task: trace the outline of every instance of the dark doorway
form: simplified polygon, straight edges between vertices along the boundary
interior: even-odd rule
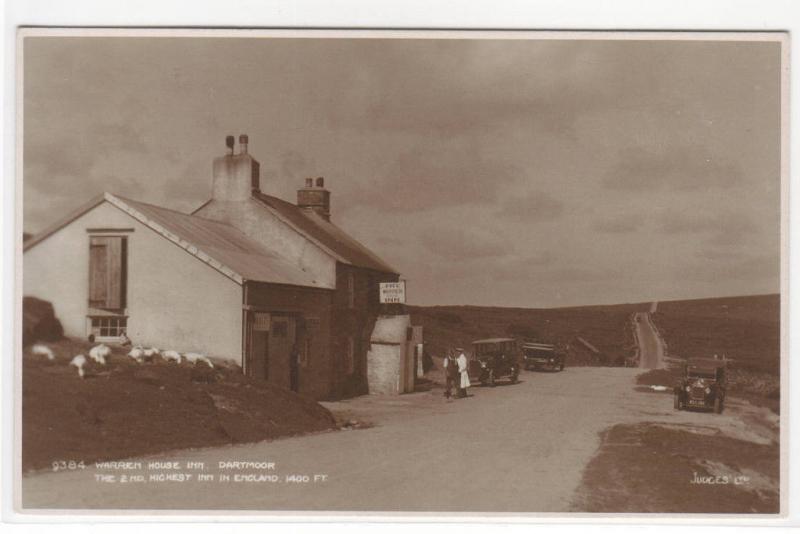
[[[247,361],[247,374],[252,377],[269,380],[269,339],[270,317],[268,313],[257,313],[250,314],[250,343]]]
[[[297,320],[293,315],[276,313],[260,312],[251,312],[249,316],[249,338],[247,359],[247,374],[252,377],[266,380],[277,386],[288,389],[297,390],[299,385],[298,367]]]
[[[269,358],[267,364],[268,380],[275,385],[288,389],[292,389],[292,363],[296,337],[296,321],[294,317],[287,315],[281,315],[273,314],[271,318],[271,325],[269,334],[268,349]]]

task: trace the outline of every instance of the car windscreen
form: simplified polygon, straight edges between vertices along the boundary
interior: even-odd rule
[[[474,353],[476,356],[491,355],[499,355],[513,352],[513,342],[499,342],[493,343],[478,344],[474,346]]]
[[[716,374],[714,370],[695,369],[691,369],[687,371],[687,376],[691,378],[699,378],[716,379]]]
[[[497,353],[501,351],[501,347],[497,344],[480,344],[475,346],[475,354],[479,356],[484,355],[493,354]]]
[[[544,358],[550,357],[555,353],[551,350],[533,349],[525,348],[523,350],[525,355],[529,357]]]

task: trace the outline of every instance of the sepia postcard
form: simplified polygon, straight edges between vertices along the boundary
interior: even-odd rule
[[[297,30],[22,29],[18,32],[18,157],[15,395],[15,510],[22,514],[232,514],[481,518],[692,517],[780,518],[787,513],[787,351],[788,33]]]

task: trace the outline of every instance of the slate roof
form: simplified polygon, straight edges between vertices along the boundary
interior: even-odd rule
[[[342,262],[356,266],[387,273],[400,274],[397,270],[389,265],[367,248],[350,236],[344,231],[312,210],[300,208],[293,204],[278,198],[258,192],[254,192],[253,197],[312,240],[317,242],[330,251]]]

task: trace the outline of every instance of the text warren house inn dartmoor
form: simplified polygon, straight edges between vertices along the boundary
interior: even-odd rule
[[[98,341],[114,341],[123,330],[135,342],[184,351],[201,350],[213,357],[232,359],[248,374],[317,398],[335,398],[367,393],[367,355],[373,330],[380,313],[379,284],[399,281],[398,272],[330,221],[330,195],[322,178],[308,179],[298,192],[296,205],[261,192],[259,163],[247,153],[247,136],[242,135],[239,154],[234,154],[234,139],[228,136],[229,154],[214,159],[212,198],[190,215],[105,193],[27,242],[24,248],[24,294],[51,301],[67,335],[84,338],[93,333]]]

